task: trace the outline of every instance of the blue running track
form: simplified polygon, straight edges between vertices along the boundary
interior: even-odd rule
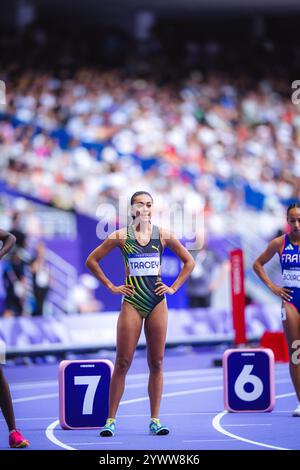
[[[193,350],[181,351],[167,351],[164,366],[164,392],[160,414],[161,422],[170,427],[171,433],[166,436],[151,436],[148,431],[149,417],[149,404],[147,390],[147,365],[144,351],[138,351],[127,378],[126,387],[117,418],[117,432],[114,438],[100,438],[98,430],[61,430],[58,421],[58,396],[57,365],[10,366],[4,369],[10,384],[18,426],[31,442],[30,450],[78,449],[83,450],[132,450],[139,449],[198,450],[211,449],[240,450],[300,449],[299,428],[300,420],[291,416],[297,402],[289,376],[287,364],[276,364],[276,407],[271,413],[224,413],[222,368],[207,367],[212,363],[210,355],[198,353]],[[7,430],[2,415],[0,421],[0,450],[8,449]]]

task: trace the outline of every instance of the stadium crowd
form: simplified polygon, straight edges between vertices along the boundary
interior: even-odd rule
[[[74,56],[69,51],[69,65],[36,68],[29,65],[20,70],[15,63],[6,63],[1,78],[6,82],[6,105],[2,106],[2,115],[0,123],[1,175],[8,185],[64,209],[72,209],[95,216],[101,203],[111,203],[116,206],[120,195],[126,196],[141,186],[154,194],[158,214],[163,214],[175,203],[205,212],[208,231],[230,231],[230,219],[226,226],[223,215],[247,208],[247,194],[252,193],[252,207],[281,212],[282,203],[299,198],[300,156],[300,108],[291,102],[292,89],[286,74],[274,75],[262,67],[257,77],[249,76],[244,68],[234,73],[229,70],[196,67],[195,48],[187,47],[186,66],[180,72],[160,55],[137,56],[118,66],[109,67],[74,64]],[[207,54],[213,55],[217,52],[212,48]]]

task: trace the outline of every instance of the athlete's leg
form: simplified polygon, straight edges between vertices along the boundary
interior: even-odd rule
[[[1,366],[0,367],[0,407],[8,427],[9,431],[11,431],[16,428],[15,418],[13,408],[12,400],[8,384],[4,375],[4,373]]]
[[[121,312],[118,319],[117,328],[117,347],[115,365],[110,385],[109,404],[109,418],[115,418],[116,413],[122,396],[124,391],[125,382],[125,378],[132,361],[138,340],[139,339],[142,327],[143,319],[134,307],[129,303],[125,301],[122,304]]]
[[[156,306],[146,319],[144,327],[145,335],[147,343],[147,357],[150,374],[149,373],[148,391],[150,400],[151,416],[153,418],[158,418],[162,393],[163,383],[163,370],[162,370],[167,328],[167,323],[168,313],[166,301],[165,299],[158,304]]]
[[[289,353],[290,359],[289,364],[290,372],[292,380],[299,402],[300,402],[300,366],[295,359],[295,353],[293,357],[293,355],[299,347],[299,343],[297,344],[293,343],[300,340],[300,316],[296,308],[291,304],[286,301],[284,305],[285,309],[285,314],[282,320],[283,326],[287,341],[289,349]]]

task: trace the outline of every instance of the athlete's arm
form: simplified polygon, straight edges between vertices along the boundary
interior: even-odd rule
[[[12,234],[6,231],[0,229],[0,241],[4,242],[0,250],[0,259],[11,250],[11,249],[14,245],[16,241],[16,237]]]
[[[171,287],[166,286],[166,285],[158,280],[156,284],[159,286],[155,290],[156,295],[162,295],[163,293],[174,294],[178,290],[188,277],[194,268],[195,266],[195,261],[191,255],[181,243],[178,239],[176,239],[172,233],[161,228],[161,237],[164,245],[171,249],[181,260],[183,264],[182,268],[177,278],[174,282]]]
[[[271,291],[276,295],[288,301],[291,299],[289,292],[292,292],[292,290],[287,288],[283,288],[274,284],[265,271],[264,266],[267,262],[273,258],[276,253],[280,253],[281,248],[283,240],[282,236],[274,239],[269,243],[266,249],[255,261],[253,265],[253,269],[258,276]]]
[[[100,267],[99,264],[102,258],[115,248],[120,246],[121,240],[120,242],[121,237],[120,234],[121,230],[117,230],[110,234],[104,242],[99,245],[96,249],[91,252],[86,261],[85,265],[98,280],[113,293],[117,294],[132,295],[134,291],[134,287],[130,285],[126,285],[116,286],[109,280]]]

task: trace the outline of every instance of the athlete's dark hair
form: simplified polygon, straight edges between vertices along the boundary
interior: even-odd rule
[[[291,203],[287,209],[287,216],[289,215],[289,211],[295,208],[299,208],[300,210],[300,203],[292,203],[292,205]]]
[[[145,194],[149,196],[151,199],[153,203],[153,198],[149,192],[145,191],[139,191],[135,192],[131,197],[130,204],[132,206],[134,204],[135,198],[141,195]],[[135,219],[135,216],[131,215],[132,218]]]
[[[149,195],[153,202],[153,198],[149,192],[145,191],[138,191],[136,192],[131,196],[130,205],[132,206],[134,203],[135,198],[143,194]]]

